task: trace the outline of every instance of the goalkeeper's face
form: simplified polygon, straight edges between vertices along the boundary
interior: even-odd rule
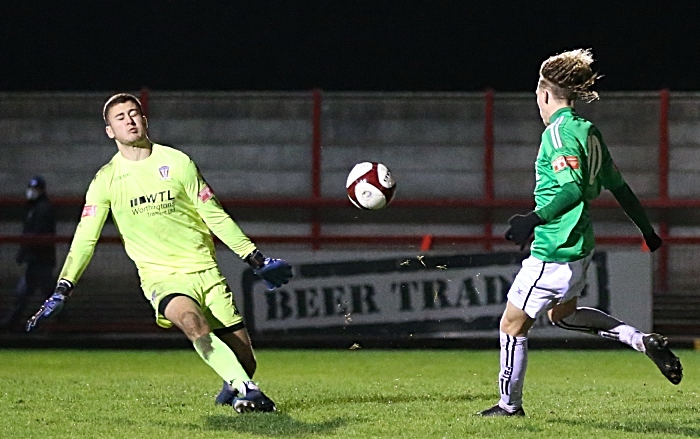
[[[131,146],[135,146],[147,139],[147,130],[148,126],[146,118],[141,112],[137,104],[128,100],[127,102],[117,104],[110,108],[107,117],[106,133],[112,139],[123,145]]]

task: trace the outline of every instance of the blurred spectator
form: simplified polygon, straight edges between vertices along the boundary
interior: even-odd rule
[[[2,321],[3,326],[11,330],[23,327],[19,323],[27,319],[22,313],[34,293],[39,292],[43,295],[50,294],[53,290],[55,281],[54,270],[56,263],[56,250],[54,242],[40,243],[28,242],[20,245],[16,258],[16,262],[25,269],[15,290],[15,299],[8,313]],[[28,237],[40,235],[56,235],[56,222],[52,206],[46,193],[46,183],[44,177],[36,176],[29,181],[26,191],[27,206],[23,224],[23,236]]]

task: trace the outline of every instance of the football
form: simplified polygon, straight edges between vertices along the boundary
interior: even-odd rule
[[[355,165],[350,172],[347,178],[346,185],[347,193],[350,200],[356,207],[366,210],[378,210],[387,206],[393,198],[396,190],[396,183],[389,169],[383,164],[375,162],[362,162]]]

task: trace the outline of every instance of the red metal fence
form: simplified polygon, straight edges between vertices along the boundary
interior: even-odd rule
[[[324,198],[321,191],[322,137],[322,108],[323,92],[314,89],[310,95],[313,102],[311,124],[312,140],[310,145],[311,169],[310,180],[311,196],[302,198],[283,198],[247,199],[225,198],[221,200],[224,205],[233,209],[281,208],[304,209],[309,213],[309,234],[289,236],[277,235],[253,236],[254,240],[259,243],[304,245],[311,249],[316,250],[329,246],[358,245],[369,246],[401,246],[410,245],[426,251],[435,246],[461,244],[479,245],[486,252],[504,243],[499,230],[494,232],[495,212],[509,210],[516,212],[531,208],[533,204],[532,200],[496,198],[494,187],[494,90],[487,90],[483,96],[484,114],[484,165],[483,197],[474,199],[412,199],[404,197],[395,200],[391,206],[391,210],[412,209],[478,209],[483,215],[482,233],[456,236],[436,235],[364,236],[323,233],[322,209],[337,209],[351,206],[347,199]],[[700,246],[700,236],[678,236],[669,234],[669,224],[663,212],[668,209],[695,209],[700,207],[700,199],[673,199],[669,197],[669,116],[670,95],[668,90],[660,90],[659,97],[658,188],[658,198],[642,200],[643,205],[649,209],[658,212],[658,231],[666,245],[654,254],[655,276],[655,298],[657,308],[666,302],[675,303],[669,276],[670,253],[675,246]],[[597,235],[597,242],[604,246],[637,246],[642,250],[643,242],[639,235]],[[79,209],[83,201],[82,196],[52,198],[53,203],[59,207]],[[0,234],[0,245],[14,245],[28,242],[29,238],[19,236],[19,229],[17,234]],[[666,324],[663,329],[680,331],[692,328],[700,332],[698,322],[686,321],[683,325]],[[25,205],[24,200],[20,198],[0,198],[0,209]],[[608,198],[593,203],[594,209],[607,209],[617,207],[616,203]],[[147,112],[149,103],[149,92],[144,88],[141,93],[141,100]],[[72,236],[56,236],[49,239],[59,243],[69,243]],[[115,244],[121,242],[116,237],[103,237],[101,242]]]

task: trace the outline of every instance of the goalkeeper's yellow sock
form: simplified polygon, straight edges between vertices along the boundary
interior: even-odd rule
[[[242,383],[251,380],[241,365],[233,351],[219,338],[213,332],[196,339],[193,343],[195,349],[202,358],[213,370],[234,388],[239,388]]]

